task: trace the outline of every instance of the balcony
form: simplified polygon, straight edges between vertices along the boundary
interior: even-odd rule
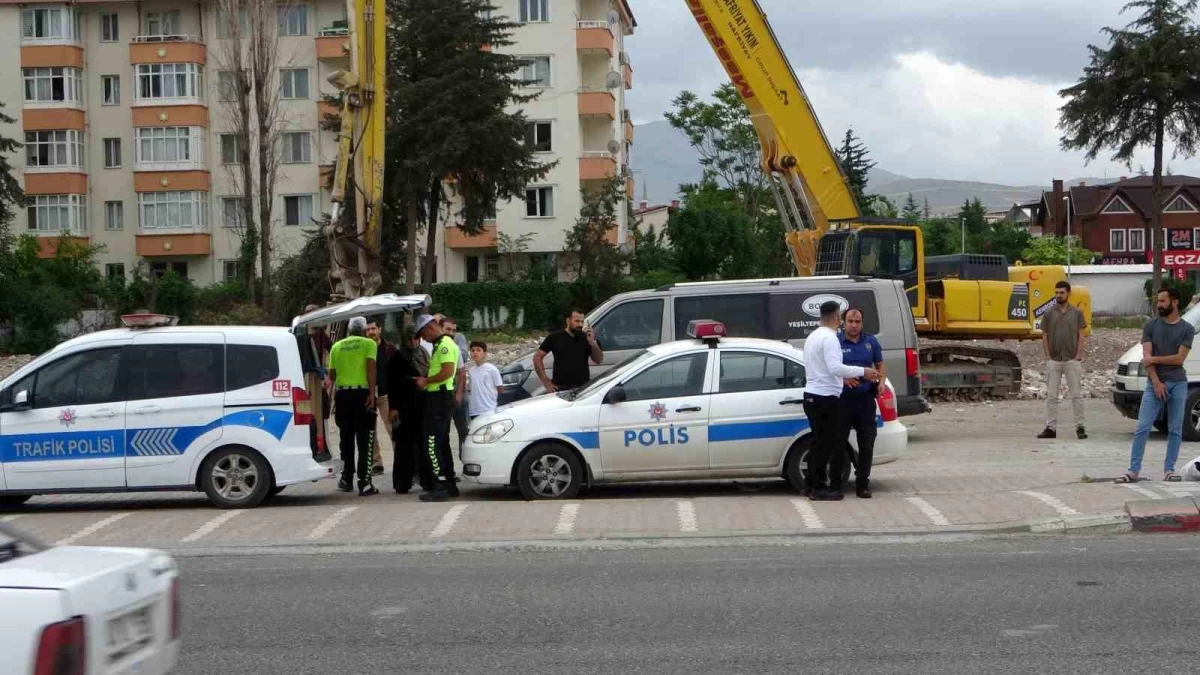
[[[623,71],[624,85],[625,89],[629,90],[633,88],[633,68],[627,63],[622,66]]]
[[[477,235],[469,235],[453,224],[447,227],[444,234],[446,246],[452,249],[494,249],[497,245],[497,228],[494,222],[484,223],[481,233]]]
[[[139,192],[194,191],[207,192],[211,187],[210,173],[205,170],[177,170],[171,171],[137,170],[134,174],[134,191]]]
[[[616,119],[615,97],[608,89],[585,87],[578,92],[578,99],[579,115],[584,116],[602,116],[612,120]]]
[[[62,45],[23,45],[20,49],[20,61],[22,67],[63,67],[84,68],[83,47],[72,44],[64,44]]]
[[[204,64],[206,60],[206,46],[197,35],[142,35],[133,37],[130,47],[130,63],[135,65],[142,64],[175,63],[187,63]]]
[[[577,50],[583,52],[604,52],[610,59],[614,50],[615,39],[607,21],[577,21],[576,36]]]
[[[349,48],[349,31],[346,20],[332,22],[332,26],[321,29],[316,36],[316,50],[318,59],[347,59]]]
[[[24,192],[29,195],[79,194],[85,196],[88,192],[88,175],[81,169],[66,167],[54,167],[55,171],[44,172],[36,171],[32,172],[27,170],[24,176]]]
[[[624,129],[624,139],[626,143],[633,143],[634,140],[635,130],[629,111],[626,109],[622,111],[622,116],[621,116]]]
[[[201,256],[211,255],[212,251],[211,235],[207,230],[207,226],[196,226],[198,227],[179,228],[168,231],[156,229],[138,228],[136,235],[136,254],[141,257],[152,258],[156,257]]]
[[[584,151],[579,160],[579,172],[581,181],[592,180],[604,180],[616,176],[617,160],[615,155],[607,151]]]

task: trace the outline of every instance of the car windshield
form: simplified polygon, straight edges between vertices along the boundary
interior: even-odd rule
[[[567,400],[574,400],[580,397],[586,397],[606,385],[636,363],[652,355],[646,350],[641,350],[622,361],[612,368],[602,376],[592,381],[578,389],[559,393],[559,396]]]

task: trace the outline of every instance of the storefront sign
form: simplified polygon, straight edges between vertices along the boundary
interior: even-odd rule
[[[1166,242],[1168,250],[1173,251],[1190,251],[1197,247],[1193,244],[1193,230],[1189,228],[1187,229],[1169,229]]]

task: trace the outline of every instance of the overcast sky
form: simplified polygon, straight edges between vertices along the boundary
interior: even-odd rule
[[[880,168],[915,178],[941,178],[1021,184],[1049,184],[1051,178],[1118,177],[1133,172],[1102,157],[1086,166],[1082,153],[1063,153],[1058,147],[1059,90],[1076,82],[1088,58],[1087,44],[1107,44],[1100,28],[1127,24],[1133,16],[1119,13],[1124,0],[760,0],[831,141],[837,139],[851,126],[863,138]],[[625,45],[634,66],[635,87],[629,94],[629,109],[638,123],[659,119],[681,89],[709,93],[727,79],[682,0],[630,0],[640,27]],[[1172,171],[1200,176],[1200,159],[1172,160]],[[1138,158],[1150,170],[1150,154]]]

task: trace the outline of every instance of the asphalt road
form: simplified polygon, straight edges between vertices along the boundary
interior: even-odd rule
[[[1025,673],[1194,672],[1200,662],[1200,619],[1196,598],[1200,537],[1126,535],[1106,538],[1013,538],[961,541],[932,538],[883,541],[794,540],[791,545],[707,547],[664,545],[647,549],[348,553],[183,558],[184,642],[179,673],[620,672],[1021,672]]]

